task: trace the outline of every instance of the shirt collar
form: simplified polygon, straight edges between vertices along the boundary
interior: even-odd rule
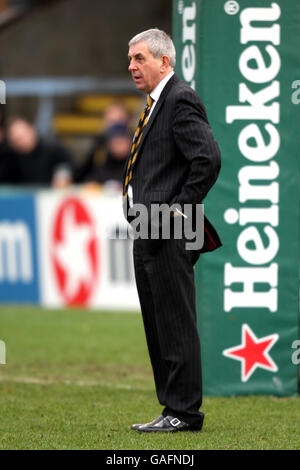
[[[174,73],[173,69],[169,74],[162,79],[150,94],[151,98],[156,102],[157,102],[165,86],[169,80],[174,74]]]

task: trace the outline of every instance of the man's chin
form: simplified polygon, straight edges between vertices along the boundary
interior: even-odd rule
[[[145,91],[145,85],[142,83],[135,82],[136,88],[140,90],[141,91]]]
[[[135,84],[137,89],[139,89],[139,90],[144,92],[146,88],[146,86],[144,82],[136,80],[133,80]]]

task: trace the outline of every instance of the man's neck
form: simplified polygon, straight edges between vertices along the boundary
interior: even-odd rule
[[[160,81],[161,81],[173,71],[173,68],[170,67],[161,77]]]
[[[161,76],[159,81],[155,86],[148,94],[151,95],[151,94],[157,87],[161,82],[163,80],[172,72],[173,72],[173,69],[171,68]]]
[[[155,99],[156,99],[160,96],[154,96],[161,93],[164,87],[174,73],[173,69],[172,71],[171,69],[170,72],[164,76],[156,86],[150,93],[150,96]]]

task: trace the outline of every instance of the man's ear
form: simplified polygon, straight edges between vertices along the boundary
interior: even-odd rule
[[[170,59],[167,55],[163,55],[162,58],[162,71],[166,71],[169,68],[170,64]]]

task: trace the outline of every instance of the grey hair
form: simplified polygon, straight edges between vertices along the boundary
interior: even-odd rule
[[[174,45],[172,40],[168,34],[161,30],[154,28],[155,29],[150,29],[140,33],[133,37],[129,42],[129,47],[134,44],[144,41],[146,42],[151,53],[155,58],[161,57],[163,55],[167,55],[170,59],[170,65],[173,69],[175,67],[176,59],[176,53]]]

